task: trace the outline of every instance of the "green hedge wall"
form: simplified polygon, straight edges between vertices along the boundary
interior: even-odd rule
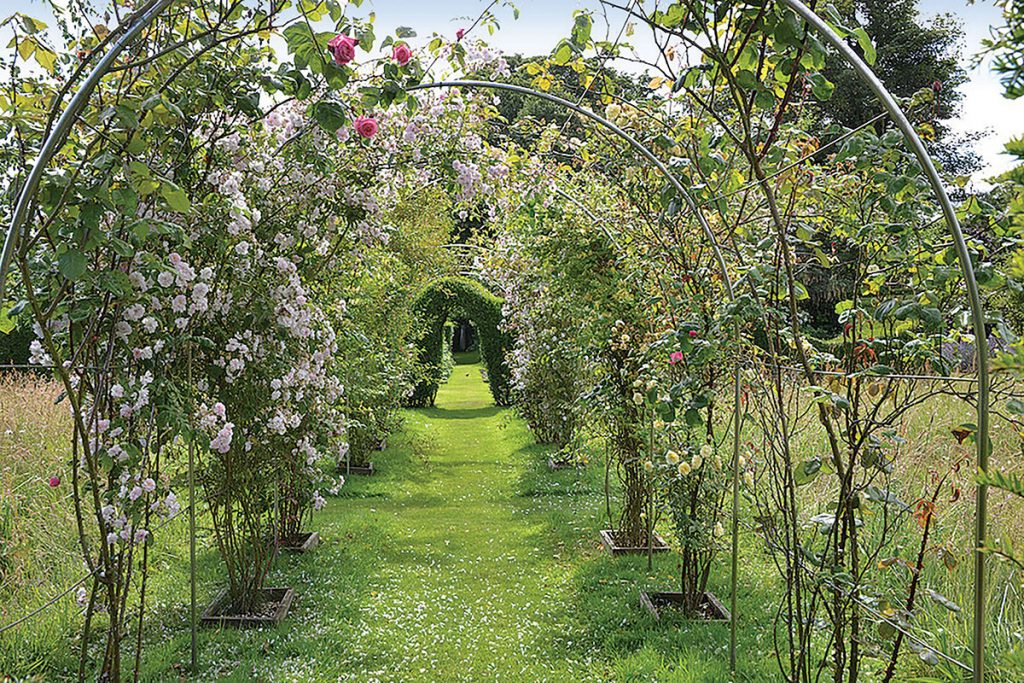
[[[445,344],[445,324],[451,317],[462,317],[474,322],[479,335],[480,352],[484,362],[490,390],[496,404],[500,406],[511,405],[510,373],[505,361],[505,353],[511,346],[511,338],[500,329],[503,301],[476,281],[461,277],[449,277],[435,281],[418,294],[413,303],[414,310],[419,319],[419,332],[414,340],[418,348],[418,362],[421,373],[419,382],[408,399],[408,405],[420,407],[433,405],[438,388],[443,381],[446,368],[443,361]]]
[[[19,326],[7,333],[0,333],[0,364],[27,364],[29,356],[29,344],[36,337],[29,326]]]

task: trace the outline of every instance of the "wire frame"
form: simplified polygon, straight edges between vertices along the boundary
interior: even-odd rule
[[[976,342],[978,375],[977,398],[978,423],[977,442],[977,465],[983,472],[988,466],[989,421],[989,373],[984,311],[968,248],[953,206],[930,155],[900,106],[871,69],[821,17],[799,0],[777,0],[796,13],[844,58],[866,84],[890,115],[919,161],[939,202],[956,250],[966,286]],[[0,255],[0,300],[11,260],[44,171],[83,110],[97,84],[110,69],[121,52],[165,9],[173,4],[175,0],[152,0],[127,20],[124,32],[99,61],[76,92],[44,143],[18,198]],[[577,104],[550,94],[511,84],[474,80],[453,80],[421,84],[411,89],[459,87],[506,90],[549,101],[596,122],[629,144],[671,184],[697,221],[714,251],[729,301],[734,298],[733,284],[717,241],[701,210],[680,182],[657,156],[628,133],[598,114]],[[973,680],[977,683],[984,681],[985,595],[985,556],[978,549],[984,545],[987,529],[987,485],[978,483],[976,502],[973,652]],[[737,368],[734,386],[733,494],[731,589],[733,614],[730,626],[730,665],[735,672],[736,652],[736,594],[738,562],[738,479],[740,376]],[[194,552],[194,532],[190,537],[190,548]],[[190,570],[194,582],[195,562]]]

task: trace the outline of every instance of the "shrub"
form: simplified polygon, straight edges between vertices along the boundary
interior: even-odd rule
[[[480,351],[484,362],[489,388],[496,404],[500,406],[510,406],[512,397],[509,368],[504,357],[511,346],[510,336],[501,329],[502,313],[502,300],[477,282],[463,277],[447,277],[431,284],[419,294],[413,305],[419,319],[419,327],[413,336],[418,349],[419,381],[408,400],[410,406],[433,405],[438,387],[445,377],[444,355],[446,338],[445,325],[450,318],[461,317],[475,322],[480,338]]]

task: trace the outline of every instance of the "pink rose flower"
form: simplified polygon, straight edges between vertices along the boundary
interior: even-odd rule
[[[393,52],[393,58],[400,66],[404,66],[408,64],[412,58],[413,53],[410,47],[404,43],[394,45]]]
[[[697,331],[693,330],[692,330],[688,333],[691,339],[692,338],[696,338],[698,335]]]
[[[670,354],[669,360],[670,364],[674,365],[683,361],[684,357],[683,353],[679,351],[675,351]]]
[[[55,488],[59,486],[61,482],[60,476],[52,476],[48,482],[50,487]]]
[[[457,41],[461,41],[465,34],[465,28],[461,28],[456,31],[456,37]]]
[[[355,56],[356,40],[344,34],[338,34],[328,42],[328,49],[331,53],[336,64],[340,65],[344,65],[352,61]]]
[[[369,139],[376,135],[379,129],[376,120],[370,117],[360,116],[354,121],[354,129],[361,137]]]

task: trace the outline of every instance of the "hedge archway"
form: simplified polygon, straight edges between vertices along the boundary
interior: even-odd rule
[[[462,277],[446,277],[438,280],[420,292],[412,305],[421,321],[420,334],[414,340],[418,348],[418,361],[422,369],[422,374],[408,401],[408,405],[423,407],[433,405],[439,386],[444,379],[444,328],[447,321],[455,315],[467,318],[476,325],[480,339],[480,353],[485,365],[489,387],[497,406],[509,406],[512,402],[509,370],[505,361],[505,353],[511,346],[509,335],[500,329],[503,300],[489,291],[477,281]]]

